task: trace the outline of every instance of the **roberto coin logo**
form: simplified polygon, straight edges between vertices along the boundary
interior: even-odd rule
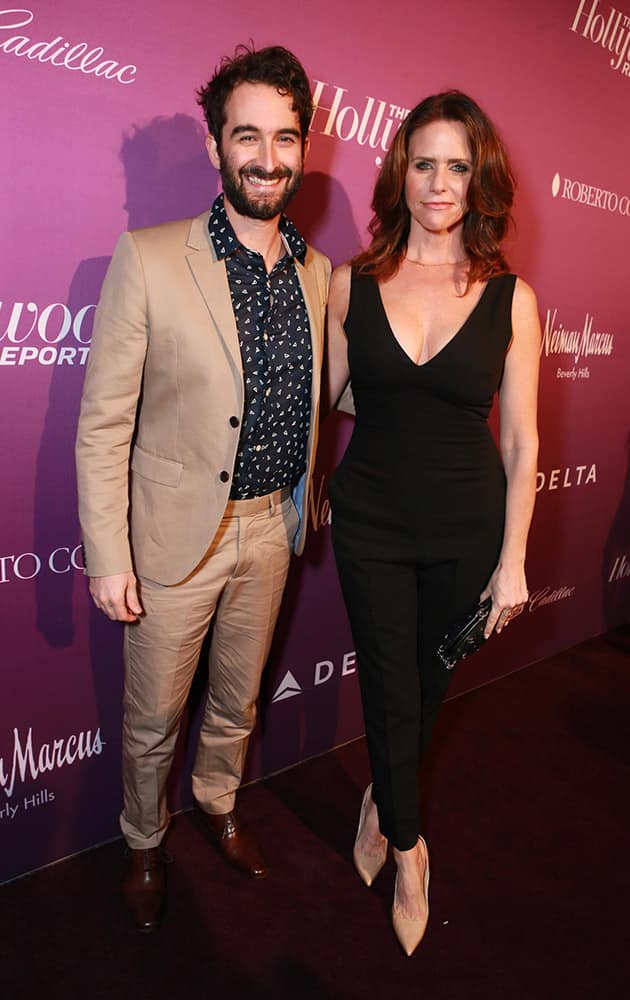
[[[617,213],[623,216],[630,217],[630,194],[620,195],[613,191],[567,177],[562,178],[557,171],[553,177],[551,187],[552,195],[555,199],[559,195],[564,199],[588,207],[593,207],[611,213]]]

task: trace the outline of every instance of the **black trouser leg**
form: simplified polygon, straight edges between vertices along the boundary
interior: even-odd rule
[[[394,846],[403,851],[413,847],[418,838],[418,804],[417,773],[419,761],[421,710],[420,680],[417,666],[418,656],[417,621],[418,591],[415,567],[345,558],[341,552],[337,552],[339,573],[355,642],[367,741],[373,781],[373,797],[377,806],[381,831]]]
[[[418,837],[418,771],[452,675],[435,656],[435,650],[447,628],[475,604],[489,576],[491,563],[476,556],[459,563],[452,561],[426,566],[365,557],[360,547],[348,543],[348,533],[336,531],[335,547],[338,569],[355,642],[369,756],[373,779],[373,797],[378,808],[381,831],[399,851],[413,847]]]

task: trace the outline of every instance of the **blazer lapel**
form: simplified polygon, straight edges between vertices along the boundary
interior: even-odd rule
[[[242,386],[242,363],[237,329],[233,311],[227,275],[224,262],[216,260],[207,229],[210,212],[206,211],[192,221],[186,246],[192,251],[187,254],[187,261],[194,280],[204,299],[219,336],[232,363],[236,375]],[[314,409],[319,397],[320,377],[323,349],[322,305],[316,276],[312,266],[304,266],[296,260],[296,267],[308,314],[311,335],[313,368],[312,385],[312,400]]]
[[[194,280],[204,299],[215,325],[217,332],[223,343],[235,369],[242,382],[242,366],[238,335],[231,299],[228,281],[224,261],[217,261],[209,236],[208,227],[209,211],[192,220],[187,245],[192,250],[186,256]]]

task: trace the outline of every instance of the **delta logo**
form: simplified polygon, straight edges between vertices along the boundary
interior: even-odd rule
[[[297,679],[291,670],[287,670],[275,691],[271,700],[273,704],[296,697],[304,693],[305,687],[313,689],[329,682],[335,675],[344,678],[356,673],[356,651],[351,651],[343,654],[338,663],[333,660],[327,659],[316,662],[314,666],[311,683],[303,686]]]

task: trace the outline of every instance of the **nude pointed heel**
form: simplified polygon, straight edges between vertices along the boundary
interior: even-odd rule
[[[428,922],[429,910],[428,894],[429,880],[429,862],[427,845],[423,838],[419,837],[424,846],[426,855],[426,863],[424,875],[424,895],[426,907],[426,913],[419,918],[409,919],[396,912],[398,873],[396,876],[394,892],[394,903],[392,907],[392,925],[397,938],[401,946],[408,957],[412,955],[424,936]]]
[[[367,812],[371,799],[372,783],[366,789],[362,801],[358,826],[353,852],[353,859],[355,867],[362,881],[369,887],[382,869],[387,856],[387,841],[385,843],[382,855],[368,855],[359,849],[358,844],[363,828]]]

